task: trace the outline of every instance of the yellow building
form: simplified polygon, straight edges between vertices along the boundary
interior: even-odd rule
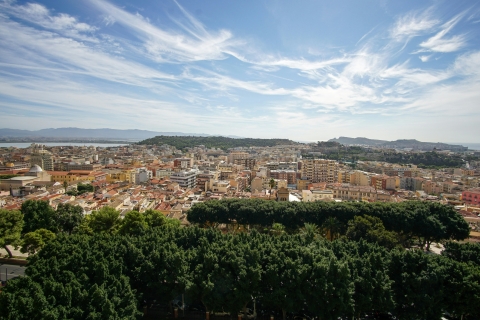
[[[73,182],[78,181],[78,177],[74,174],[69,173],[71,172],[65,171],[50,171],[48,172],[51,176],[51,181],[56,182],[62,182],[60,183],[66,182],[70,183]]]

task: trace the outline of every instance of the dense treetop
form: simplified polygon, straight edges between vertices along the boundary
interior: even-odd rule
[[[11,280],[0,296],[0,314],[7,319],[140,319],[143,306],[151,306],[153,302],[166,305],[180,294],[184,293],[186,303],[202,303],[207,311],[227,311],[236,316],[255,297],[259,311],[278,312],[280,318],[296,312],[306,312],[321,319],[358,318],[368,312],[390,312],[403,319],[440,319],[445,310],[454,315],[470,315],[471,320],[480,315],[477,307],[480,303],[480,270],[478,266],[454,260],[445,256],[429,255],[417,250],[389,250],[362,240],[357,242],[344,240],[328,241],[322,238],[309,238],[306,234],[292,235],[272,235],[255,232],[224,235],[215,229],[181,228],[169,225],[144,230],[138,235],[99,233],[92,236],[61,234],[31,258],[24,277]]]
[[[122,220],[117,210],[105,207],[83,218],[77,206],[62,205],[55,210],[47,207],[45,202],[26,201],[21,211],[0,210],[0,246],[18,244],[23,233],[23,251],[31,253],[25,276],[11,280],[0,294],[0,319],[141,319],[144,308],[148,311],[155,305],[166,305],[183,293],[186,303],[200,305],[210,312],[245,313],[254,298],[261,317],[267,320],[272,313],[278,319],[300,314],[308,314],[322,320],[359,319],[374,312],[391,313],[401,319],[440,319],[444,312],[466,319],[479,319],[480,285],[479,246],[449,242],[443,255],[431,255],[417,249],[403,249],[400,245],[417,238],[427,244],[444,239],[462,239],[468,236],[468,227],[453,209],[436,203],[410,202],[397,204],[377,203],[281,203],[272,201],[231,199],[196,204],[188,216],[194,226],[183,228],[156,210],[128,212]],[[230,232],[222,233],[215,227],[224,223]]]
[[[258,199],[227,199],[218,201],[209,201],[193,205],[188,214],[188,221],[202,225],[220,224],[235,225],[244,225],[248,228],[263,228],[271,226],[276,222],[286,227],[287,231],[294,231],[303,227],[305,223],[310,223],[320,226],[332,223],[331,219],[335,219],[339,223],[335,228],[337,233],[346,234],[348,223],[356,216],[362,216],[366,215],[380,219],[387,231],[396,231],[404,247],[409,247],[413,238],[419,238],[423,244],[428,246],[434,241],[439,241],[445,239],[461,240],[467,238],[469,234],[469,225],[453,208],[437,203],[431,202],[409,201],[399,203],[329,202],[277,202]]]
[[[165,144],[176,147],[178,149],[183,149],[199,145],[203,145],[209,148],[219,148],[225,150],[238,147],[249,147],[253,146],[258,147],[264,147],[280,145],[284,145],[299,144],[288,139],[264,139],[242,138],[231,138],[219,136],[210,136],[206,137],[196,136],[157,136],[155,137],[138,142],[138,144],[149,145],[161,145]]]

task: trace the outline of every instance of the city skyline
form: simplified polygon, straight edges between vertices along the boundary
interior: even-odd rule
[[[431,141],[476,143],[479,132],[480,68],[480,44],[475,41],[480,32],[480,5],[469,2],[430,1],[419,3],[389,3],[381,1],[302,2],[301,7],[296,3],[171,1],[139,4],[125,1],[49,1],[31,2],[0,0],[0,84],[0,127],[33,130],[54,127],[137,129],[231,135],[260,138],[286,138],[303,141],[327,140],[339,136],[364,137],[383,140],[412,139]]]

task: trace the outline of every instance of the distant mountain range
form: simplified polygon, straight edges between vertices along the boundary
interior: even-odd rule
[[[103,129],[62,128],[50,128],[35,131],[12,129],[0,129],[0,141],[32,141],[38,139],[44,141],[51,139],[55,141],[62,140],[88,139],[97,140],[107,140],[138,141],[162,135],[167,136],[212,136],[208,134],[198,133],[168,132],[157,132],[145,130],[130,129],[124,130],[103,128]],[[232,138],[240,138],[236,136],[228,136]]]
[[[347,145],[353,145],[372,146],[389,148],[396,149],[402,149],[409,148],[417,150],[431,151],[435,148],[436,149],[456,151],[465,151],[469,148],[461,145],[453,145],[439,142],[435,143],[431,142],[421,142],[417,140],[413,139],[402,139],[394,141],[378,140],[361,137],[354,138],[346,137],[340,137],[338,138],[331,139],[328,141],[332,141]]]

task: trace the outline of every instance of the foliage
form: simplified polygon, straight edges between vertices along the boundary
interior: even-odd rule
[[[141,213],[137,211],[129,211],[125,216],[121,223],[119,231],[121,234],[125,234],[138,235],[142,233],[147,229],[148,225],[146,221],[145,216]]]
[[[432,151],[433,152],[415,153],[391,153],[385,154],[382,160],[390,163],[405,164],[412,164],[417,165],[422,168],[445,167],[460,167],[464,165],[461,154],[449,155],[443,154]]]
[[[77,186],[78,193],[81,194],[88,192],[93,192],[94,190],[94,189],[93,185],[89,184],[85,184],[79,183]]]
[[[21,242],[20,238],[23,227],[23,215],[20,211],[16,210],[10,210],[0,209],[0,247],[5,248],[10,257],[12,257],[12,254],[8,247],[10,245],[17,247],[19,246]]]
[[[176,147],[178,149],[185,149],[199,145],[203,145],[208,148],[219,148],[225,150],[238,147],[249,147],[253,146],[260,147],[264,147],[280,145],[288,145],[297,144],[299,143],[286,139],[263,139],[241,138],[236,139],[219,136],[208,137],[194,136],[158,136],[141,141],[137,144],[148,145],[161,145],[165,144]]]
[[[56,219],[56,214],[53,208],[50,206],[48,201],[40,200],[28,200],[22,203],[21,210],[24,216],[24,225],[22,233],[25,234],[34,231],[38,229],[46,229],[51,231],[55,233],[58,231],[58,225]]]
[[[346,202],[339,203],[327,202],[277,202],[258,199],[226,199],[218,201],[208,201],[194,205],[188,212],[188,220],[199,225],[208,225],[212,223],[225,224],[241,224],[249,228],[266,229],[276,223],[282,224],[286,231],[293,232],[300,229],[306,223],[312,223],[332,231],[329,236],[332,240],[336,235],[345,233],[348,227],[348,222],[356,216],[366,215],[379,218],[387,231],[393,231],[397,233],[405,247],[409,247],[412,243],[412,239],[417,238],[428,246],[434,241],[439,241],[445,239],[461,240],[467,238],[469,234],[469,227],[463,218],[453,208],[437,203],[428,202],[410,201],[399,203],[380,203]]]
[[[4,180],[19,176],[20,175],[14,174],[3,174],[1,175],[0,176],[0,180]]]
[[[319,227],[316,225],[312,223],[305,223],[303,228],[300,230],[300,234],[304,236],[307,242],[312,242],[320,233],[321,232]]]
[[[327,234],[330,241],[333,241],[338,234],[339,234],[342,227],[342,225],[336,217],[328,217],[322,225],[322,229],[325,230],[326,234]]]
[[[167,219],[163,213],[159,211],[151,209],[149,209],[144,212],[145,220],[149,227],[158,227],[163,225],[167,223]]]
[[[474,265],[480,266],[480,244],[476,243],[461,243],[450,241],[444,244],[445,250],[441,253],[443,255],[457,261],[476,264]]]
[[[39,229],[35,231],[25,234],[22,240],[22,248],[19,250],[23,253],[34,254],[43,248],[47,243],[55,238],[55,234],[49,230],[43,229]]]
[[[398,240],[395,232],[389,231],[386,230],[382,222],[379,218],[366,215],[362,216],[357,216],[352,220],[348,223],[349,227],[346,233],[346,237],[351,240],[360,241],[358,240],[363,239],[369,242],[377,243],[382,246],[391,249],[399,245],[399,241]]]
[[[106,206],[97,211],[94,211],[86,217],[86,223],[89,228],[94,232],[98,233],[99,232],[107,232],[112,233],[116,232],[119,227],[121,223],[120,214],[118,211],[113,208]]]
[[[271,228],[270,231],[271,234],[277,236],[279,236],[285,233],[285,226],[279,223],[274,223]]]
[[[91,236],[61,233],[38,253],[30,258],[25,277],[11,280],[0,296],[0,315],[8,319],[135,319],[141,316],[139,310],[155,301],[165,305],[179,294],[184,293],[186,301],[201,301],[208,311],[225,311],[235,314],[244,310],[252,297],[268,312],[281,312],[284,318],[290,313],[307,312],[321,319],[359,318],[374,311],[391,312],[401,319],[440,319],[443,311],[458,315],[479,316],[477,308],[480,303],[480,269],[475,265],[417,251],[390,250],[363,240],[357,242],[346,240],[325,241],[322,237],[308,242],[303,235],[287,235],[273,236],[256,232],[233,234],[222,234],[215,229],[185,228],[174,228],[164,225],[146,229],[143,233],[131,235],[114,234],[103,232]]]
[[[77,205],[75,206],[68,203],[66,204],[61,203],[57,205],[56,213],[56,217],[59,231],[64,232],[71,234],[76,227],[80,226],[84,219],[83,209]]]

